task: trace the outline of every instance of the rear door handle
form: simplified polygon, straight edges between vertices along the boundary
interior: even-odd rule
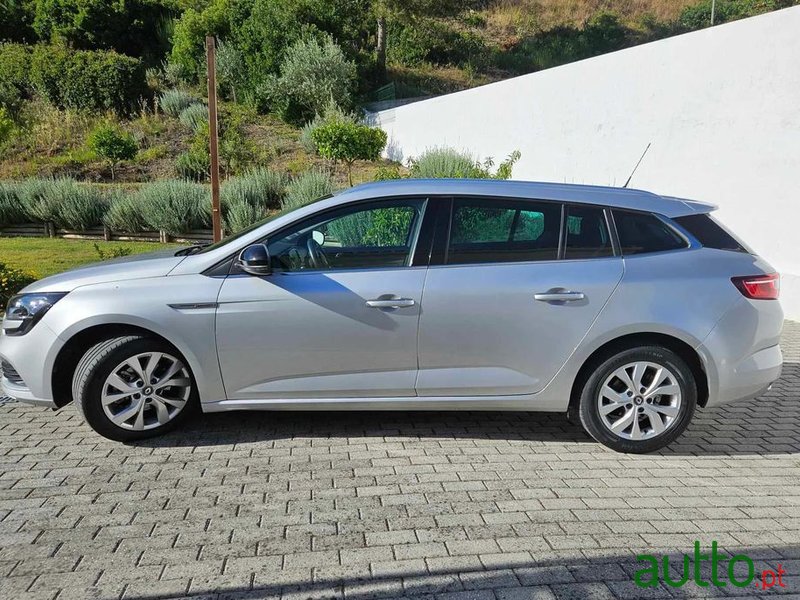
[[[415,305],[415,301],[413,299],[405,298],[398,298],[388,299],[380,298],[365,301],[368,307],[379,308],[398,308],[411,307]]]
[[[538,293],[534,294],[534,299],[538,301],[549,302],[571,302],[583,300],[586,298],[585,293],[565,290],[563,291],[549,291],[542,293]]]

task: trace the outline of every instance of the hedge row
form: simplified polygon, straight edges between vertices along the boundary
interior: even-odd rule
[[[141,60],[110,51],[100,50],[75,50],[55,44],[26,45],[9,43],[0,45],[0,101],[12,106],[35,93],[40,95],[58,107],[82,110],[112,110],[120,114],[127,114],[135,108],[137,102],[147,91],[144,68]]]
[[[52,223],[59,228],[81,231],[102,225],[118,232],[164,231],[174,236],[196,229],[210,228],[211,223],[209,186],[182,180],[163,180],[143,185],[136,190],[124,190],[118,187],[111,188],[79,183],[69,178],[49,179],[33,178],[17,182],[0,182],[0,228],[31,222]],[[294,179],[268,169],[259,168],[225,181],[221,187],[221,203],[226,234],[234,233],[266,216],[275,210],[304,204],[332,191],[332,180],[326,172],[310,171]]]

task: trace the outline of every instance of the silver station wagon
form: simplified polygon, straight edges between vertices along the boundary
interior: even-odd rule
[[[37,281],[10,300],[3,320],[0,353],[3,392],[19,400],[56,409],[74,401],[91,427],[107,438],[124,441],[158,435],[181,425],[191,413],[254,409],[279,410],[469,410],[560,411],[579,421],[596,441],[621,452],[649,452],[669,444],[685,430],[696,409],[758,398],[780,374],[782,359],[779,341],[783,321],[777,273],[711,217],[712,205],[634,190],[572,185],[484,180],[403,180],[363,185],[273,217],[217,244],[156,253],[97,264]]]

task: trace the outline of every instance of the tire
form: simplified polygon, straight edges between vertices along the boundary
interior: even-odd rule
[[[655,345],[625,349],[599,360],[584,385],[579,399],[578,414],[581,424],[590,436],[600,443],[616,451],[626,453],[646,453],[656,451],[670,444],[682,434],[691,421],[697,404],[697,385],[692,371],[681,357],[669,349]]]
[[[195,381],[183,357],[170,345],[160,340],[142,336],[126,336],[105,340],[90,348],[78,363],[73,378],[72,387],[73,399],[89,425],[102,436],[115,441],[133,441],[161,435],[176,428],[193,414],[199,405]],[[146,383],[142,380],[151,369],[153,377]],[[133,370],[136,364],[140,370]],[[169,382],[177,385],[163,385]]]

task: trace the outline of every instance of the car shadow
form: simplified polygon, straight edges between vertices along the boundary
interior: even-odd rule
[[[552,445],[555,452],[569,444],[579,444],[595,451],[613,452],[594,442],[578,424],[570,423],[563,413],[454,411],[336,411],[315,412],[291,411],[248,411],[202,415],[185,424],[180,430],[160,437],[133,443],[138,446],[161,448],[192,446],[218,446],[303,437],[340,438],[403,438],[416,441],[428,439],[469,440],[504,440],[523,443]],[[786,363],[781,377],[766,394],[756,399],[709,409],[698,409],[691,425],[683,435],[667,448],[656,453],[665,456],[706,456],[771,455],[800,453],[800,363]]]

